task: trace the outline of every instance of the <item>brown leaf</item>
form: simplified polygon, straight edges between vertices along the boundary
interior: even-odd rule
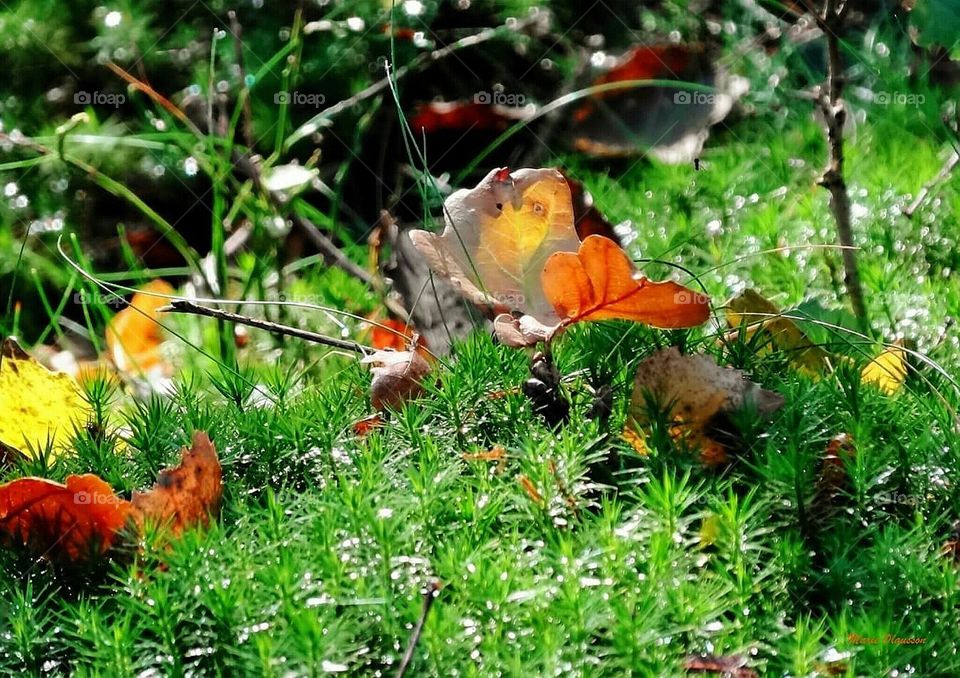
[[[176,468],[161,470],[156,485],[150,490],[143,493],[135,492],[132,497],[133,517],[140,527],[149,522],[168,528],[173,535],[178,536],[186,529],[199,525],[208,526],[211,516],[218,515],[222,498],[222,471],[216,450],[206,433],[198,431],[194,434],[192,447],[181,451],[181,462]]]
[[[81,562],[91,560],[105,553],[114,545],[118,532],[125,526],[132,509],[130,502],[117,497],[112,488],[98,476],[88,475],[70,475],[64,484],[45,479],[30,477],[14,480],[0,487],[0,540],[8,545],[25,546],[35,555],[56,561]]]
[[[590,236],[582,242],[577,253],[563,252],[553,254],[547,261],[542,274],[542,284],[546,297],[554,307],[557,315],[567,323],[608,319],[622,319],[640,322],[659,328],[680,328],[697,326],[709,318],[709,298],[674,282],[653,282],[638,274],[629,258],[616,243],[602,236]]]
[[[371,403],[376,410],[394,409],[399,407],[408,400],[418,397],[424,393],[423,380],[431,371],[430,364],[416,352],[381,350],[362,359],[361,363],[370,365],[372,374],[371,391]]]
[[[548,257],[555,252],[578,250],[579,242],[573,223],[573,210],[569,185],[556,169],[523,169],[512,172],[504,168],[492,170],[474,189],[455,191],[444,203],[445,228],[441,236],[417,229],[410,233],[411,240],[435,272],[455,286],[461,294],[477,305],[498,312],[520,311],[548,324],[556,321],[553,306],[545,299],[541,283],[541,272]]]
[[[728,436],[718,439],[716,421],[748,405],[755,407],[760,415],[768,415],[782,407],[783,397],[779,394],[762,388],[745,377],[742,371],[727,367],[720,367],[709,355],[682,355],[675,346],[656,353],[641,362],[636,373],[630,407],[628,426],[640,431],[651,422],[647,396],[652,396],[660,406],[667,408],[666,417],[673,425],[672,436],[688,447],[699,449],[704,464],[713,465],[727,462]]]

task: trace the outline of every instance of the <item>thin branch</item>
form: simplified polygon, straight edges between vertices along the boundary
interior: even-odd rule
[[[830,205],[837,227],[839,241],[843,248],[841,253],[844,269],[844,282],[854,313],[865,332],[870,333],[866,305],[858,270],[850,213],[850,202],[844,175],[843,129],[847,114],[843,98],[843,66],[840,48],[840,35],[847,3],[838,6],[837,0],[826,0],[822,14],[813,13],[818,23],[822,28],[827,41],[828,71],[827,93],[821,91],[817,99],[825,120],[829,150],[829,163],[817,183],[829,191],[831,196]]]
[[[932,189],[947,179],[956,166],[960,163],[960,152],[954,150],[950,155],[942,167],[937,176],[923,186],[919,192],[915,200],[906,208],[903,211],[904,216],[910,219],[926,200]]]
[[[441,587],[441,582],[434,580],[428,584],[424,597],[421,613],[417,623],[414,628],[410,638],[404,655],[396,673],[396,678],[403,678],[407,671],[411,663],[424,626],[427,618]]]
[[[177,300],[157,310],[161,312],[175,312],[209,317],[265,330],[269,332],[293,337],[316,343],[365,355],[374,353],[375,349],[352,341],[339,339],[306,330],[208,307],[198,305],[188,300]]]

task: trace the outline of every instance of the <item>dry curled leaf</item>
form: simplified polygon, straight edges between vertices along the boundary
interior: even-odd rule
[[[763,388],[746,378],[741,370],[720,366],[708,355],[682,355],[675,346],[657,352],[640,363],[635,378],[630,407],[628,426],[641,431],[650,423],[650,398],[659,407],[665,409],[666,418],[672,425],[671,435],[687,447],[699,449],[702,461],[708,465],[718,465],[728,460],[729,437],[719,424],[727,425],[729,415],[747,406],[755,408],[760,415],[768,415],[780,408],[784,402],[781,395]]]
[[[697,326],[709,318],[709,298],[674,282],[652,282],[638,273],[624,251],[610,239],[595,235],[584,239],[576,253],[564,252],[554,254],[546,261],[542,276],[544,293],[560,318],[567,323],[608,319],[630,320],[661,328],[680,328]]]
[[[89,408],[82,396],[77,382],[67,374],[49,371],[25,352],[13,338],[7,338],[2,345],[0,363],[0,449],[12,449],[28,455],[31,450],[44,449],[48,440],[52,440],[54,452],[61,450],[70,440],[74,427],[84,424]]]
[[[134,493],[132,502],[123,499],[102,479],[94,475],[69,476],[63,484],[40,478],[21,478],[0,486],[0,541],[7,545],[25,547],[38,556],[68,564],[87,562],[105,554],[117,544],[122,530],[127,526],[137,533],[147,521],[170,528],[171,534],[178,535],[188,528],[207,524],[211,516],[218,512],[222,495],[222,473],[215,449],[205,433],[197,432],[194,436],[192,449],[183,449],[179,467],[162,471],[154,488],[146,493]]]
[[[813,343],[793,320],[782,316],[780,309],[754,289],[746,289],[743,293],[728,302],[726,313],[727,322],[733,330],[740,331],[741,326],[745,327],[747,341],[755,342],[759,352],[775,350],[783,353],[795,367],[812,376],[819,375],[830,367],[830,355],[825,350]],[[727,339],[736,340],[736,335],[730,335]]]
[[[157,310],[168,303],[169,299],[159,295],[171,295],[175,292],[167,282],[158,279],[146,284],[140,291],[133,295],[127,307],[117,313],[110,322],[106,330],[106,342],[111,360],[120,372],[127,375],[167,375],[171,368],[164,360],[160,348],[165,339]]]
[[[424,393],[423,380],[431,371],[430,365],[418,352],[381,350],[363,358],[361,363],[370,365],[372,374],[371,391],[371,402],[374,408],[379,410],[399,408],[406,401],[420,396]]]
[[[474,189],[455,191],[444,203],[445,230],[439,235],[414,229],[410,234],[411,240],[437,274],[449,281],[474,304],[499,312],[520,311],[548,324],[556,320],[553,306],[545,299],[541,284],[541,273],[548,257],[555,252],[577,250],[579,242],[574,226],[570,187],[562,175],[555,169],[522,169],[511,172],[504,168],[492,170]]]
[[[133,516],[139,525],[151,522],[169,529],[173,535],[178,536],[187,528],[199,525],[206,526],[209,522],[210,516],[218,514],[222,497],[222,470],[215,448],[206,433],[197,431],[194,435],[191,449],[183,449],[181,461],[177,467],[161,471],[153,488],[145,493],[134,492],[132,499]]]

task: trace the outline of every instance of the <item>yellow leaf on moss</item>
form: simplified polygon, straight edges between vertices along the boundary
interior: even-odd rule
[[[747,340],[751,339],[760,331],[767,340],[760,343],[764,352],[774,350],[784,353],[794,366],[811,376],[822,374],[829,366],[830,354],[812,342],[793,320],[783,317],[778,307],[753,289],[748,289],[727,303],[726,317],[729,326],[736,330],[745,324]]]
[[[899,345],[894,345],[887,348],[863,368],[861,375],[861,382],[867,384],[872,384],[888,394],[894,394],[902,387],[907,375],[907,355],[905,349]]]
[[[69,442],[75,426],[83,425],[88,415],[88,407],[75,380],[67,374],[49,371],[25,352],[13,339],[9,338],[3,343],[0,367],[0,442],[28,456],[31,450],[45,449],[48,440],[52,440],[54,450],[62,450]]]

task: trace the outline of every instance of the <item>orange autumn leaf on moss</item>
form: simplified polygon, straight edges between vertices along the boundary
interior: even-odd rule
[[[117,497],[112,488],[96,475],[70,475],[64,484],[45,479],[29,477],[16,480],[0,487],[0,538],[6,544],[16,544],[24,546],[34,553],[52,560],[85,561],[107,552],[114,545],[118,532],[125,526],[131,511],[131,503]]]
[[[14,480],[0,487],[0,544],[25,547],[38,556],[59,562],[76,563],[91,561],[107,553],[118,543],[122,530],[129,528],[135,535],[148,522],[165,527],[176,537],[189,527],[207,524],[210,516],[218,512],[222,495],[222,472],[215,448],[205,433],[197,432],[194,436],[192,448],[182,450],[182,461],[178,467],[162,471],[156,485],[146,493],[135,493],[131,502],[123,499],[102,479],[94,475],[69,476],[63,484],[50,480],[30,477]]]
[[[154,487],[145,493],[133,493],[132,504],[134,510],[133,517],[141,526],[144,521],[153,521],[177,536],[189,527],[208,524],[210,516],[219,512],[222,495],[222,469],[215,448],[206,433],[196,432],[190,450],[183,449],[181,462],[176,468],[162,470]]]
[[[126,373],[145,373],[158,369],[163,370],[165,366],[160,350],[160,346],[164,340],[163,330],[158,321],[159,316],[158,309],[169,303],[169,299],[159,295],[171,295],[175,292],[170,284],[162,280],[158,279],[147,284],[131,298],[128,306],[119,312],[110,322],[106,331],[106,341],[110,357],[119,371]]]
[[[709,318],[709,299],[673,281],[653,282],[639,275],[624,251],[613,240],[595,234],[582,242],[577,253],[561,252],[553,254],[546,262],[542,275],[543,291],[560,318],[568,323],[609,319],[621,319],[639,322],[658,328],[680,328],[697,326]]]

